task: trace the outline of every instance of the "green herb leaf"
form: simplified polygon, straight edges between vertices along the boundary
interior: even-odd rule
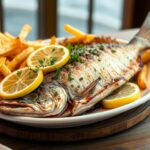
[[[57,68],[57,69],[53,77],[52,78],[53,80],[57,80],[59,77],[61,72],[61,68]]]
[[[83,77],[80,77],[79,80],[82,81],[83,79]]]
[[[71,60],[72,62],[77,61],[79,61],[80,57],[79,59],[79,56],[77,52],[75,52],[71,54]]]
[[[45,59],[41,59],[37,62],[39,62],[39,66],[42,67],[44,67]]]
[[[113,49],[111,50],[113,54],[114,53],[117,51]]]
[[[98,47],[100,50],[104,50],[104,46],[101,44],[99,44]]]
[[[49,67],[50,65],[54,65],[56,63],[57,59],[56,57],[51,57],[49,64],[48,62]]]
[[[75,79],[71,77],[71,74],[68,74],[68,80],[71,81]]]
[[[21,70],[19,71],[17,71],[17,75],[20,76],[22,72]]]
[[[97,55],[97,50],[96,49],[93,49],[89,50],[89,54],[90,53],[94,55]]]
[[[69,44],[66,46],[69,50],[70,52],[70,54],[73,49],[74,48],[72,44]]]

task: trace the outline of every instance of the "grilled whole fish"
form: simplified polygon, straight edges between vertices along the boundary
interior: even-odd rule
[[[22,98],[14,100],[0,100],[0,111],[4,113],[16,115],[32,116],[41,117],[49,116],[50,117],[54,116],[69,115],[78,115],[83,113],[90,109],[101,100],[110,94],[115,90],[126,83],[128,81],[142,68],[142,65],[140,57],[140,51],[150,47],[150,12],[140,30],[131,41],[127,44],[95,44],[81,47],[77,47],[74,49],[72,49],[72,54],[76,53],[80,56],[77,61],[71,61],[66,64],[63,68],[58,69],[55,73],[51,73],[46,75],[42,84],[39,88],[30,94]]]

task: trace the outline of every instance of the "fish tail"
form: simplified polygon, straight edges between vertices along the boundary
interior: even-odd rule
[[[150,48],[150,12],[149,12],[146,18],[139,31],[129,43],[130,44],[134,44],[138,45],[141,50],[148,48]]]

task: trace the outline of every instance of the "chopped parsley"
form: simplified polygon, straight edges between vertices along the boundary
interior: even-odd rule
[[[99,44],[98,47],[100,50],[104,50],[104,46],[101,44]]]
[[[37,62],[39,63],[39,67],[44,67],[45,59],[41,59]]]
[[[54,93],[54,97],[58,96],[58,92],[56,90]]]
[[[57,80],[59,77],[61,72],[61,68],[57,68],[57,69],[53,77],[52,78],[53,80]]]
[[[91,49],[93,50],[89,50],[89,54],[90,53],[94,55],[97,55],[97,50],[95,49]]]
[[[68,44],[67,47],[69,49],[70,53],[72,52],[73,48],[74,48],[72,44]]]
[[[82,81],[83,79],[83,77],[80,77],[79,80]]]
[[[29,67],[29,68],[32,72],[37,74],[39,70],[39,67]]]
[[[52,52],[54,52],[56,49],[57,48],[52,48]]]
[[[117,51],[113,49],[112,48],[111,52],[114,53]]]
[[[70,75],[72,74],[68,74],[68,80],[71,81],[75,79]]]
[[[19,71],[17,71],[17,75],[20,76],[22,72],[21,70]]]
[[[49,64],[48,62],[49,67],[50,65],[54,65],[56,63],[57,59],[56,57],[51,57]]]
[[[80,88],[80,85],[78,85],[77,88]]]
[[[71,52],[71,62],[79,61],[80,60],[79,55],[77,52],[73,52],[72,54]]]

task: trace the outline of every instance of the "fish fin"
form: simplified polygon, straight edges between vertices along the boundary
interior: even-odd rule
[[[140,45],[138,46],[142,49],[149,48],[150,46],[150,12],[149,12],[146,18],[139,31],[129,43],[129,44],[133,44]]]

